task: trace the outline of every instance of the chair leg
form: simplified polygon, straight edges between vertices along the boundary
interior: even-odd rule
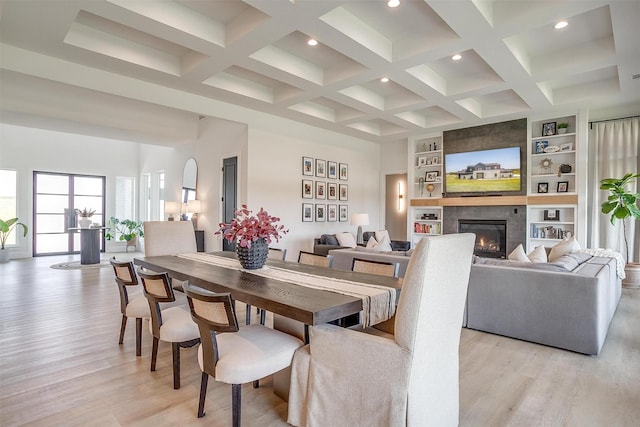
[[[120,332],[119,340],[119,344],[123,344],[124,337],[126,326],[127,320],[127,316],[126,316],[123,314],[122,316]]]
[[[142,332],[142,323],[143,319],[141,318],[136,318],[136,356],[141,356]]]
[[[247,304],[246,307],[246,325],[249,325],[251,322],[251,305]]]
[[[174,389],[180,389],[180,348],[179,343],[175,342],[172,343],[173,363],[173,375]]]
[[[156,366],[157,354],[158,350],[159,338],[158,338],[154,336],[153,339],[152,349],[151,362],[151,371],[155,371],[156,370]]]
[[[254,382],[253,380],[253,388],[255,389],[259,388],[259,380],[255,380]]]
[[[198,411],[197,417],[202,418],[205,414],[204,408],[206,396],[208,380],[208,374],[202,371],[201,382],[200,393]]]
[[[264,326],[266,321],[266,310],[262,309],[260,309],[260,324]]]
[[[232,427],[240,427],[241,421],[241,396],[242,384],[232,384]]]

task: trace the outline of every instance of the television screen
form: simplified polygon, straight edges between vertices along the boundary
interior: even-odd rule
[[[445,192],[450,193],[488,193],[520,191],[521,187],[520,154],[520,146],[496,149],[448,154],[445,155]]]

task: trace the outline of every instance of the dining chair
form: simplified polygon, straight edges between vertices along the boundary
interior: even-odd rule
[[[396,278],[398,277],[399,266],[399,262],[392,262],[371,260],[354,257],[352,261],[352,271],[379,275]]]
[[[136,356],[141,356],[142,330],[142,325],[143,319],[150,319],[150,313],[149,305],[146,298],[142,293],[137,295],[129,295],[127,287],[135,287],[139,285],[132,261],[125,262],[123,261],[117,261],[114,256],[110,261],[115,274],[115,282],[118,287],[120,299],[120,308],[122,316],[119,340],[119,344],[123,345],[124,336],[128,318],[136,318]]]
[[[298,259],[298,263],[310,265],[327,267],[331,268],[333,263],[333,255],[321,255],[309,252],[304,251],[300,251]]]
[[[475,240],[475,235],[468,233],[424,237],[414,250],[405,275],[397,307],[394,335],[383,335],[326,324],[311,327],[309,344],[297,350],[292,363],[292,374],[288,405],[288,423],[297,426],[365,425],[370,426],[456,426],[459,422],[459,348],[462,323]]]
[[[286,248],[282,249],[276,248],[269,248],[268,251],[268,258],[271,259],[286,261],[286,256],[287,250]]]
[[[219,382],[232,384],[232,426],[241,426],[241,396],[242,384],[253,382],[255,388],[258,380],[290,366],[294,352],[303,344],[301,340],[289,334],[256,324],[239,327],[237,320],[233,302],[229,293],[215,293],[186,284],[185,289],[193,321],[198,325],[201,341],[198,351],[198,362],[202,371],[200,393],[197,416],[201,419],[205,414],[205,402],[209,375]]]
[[[187,348],[192,347],[200,342],[200,336],[197,325],[192,321],[188,309],[182,306],[177,306],[161,309],[161,304],[175,303],[175,297],[170,278],[167,273],[149,273],[138,270],[138,274],[142,280],[144,294],[148,301],[151,319],[150,330],[153,337],[153,342],[151,360],[151,371],[155,371],[159,341],[169,342],[172,346],[173,366],[173,375],[174,389],[180,389],[180,348]]]

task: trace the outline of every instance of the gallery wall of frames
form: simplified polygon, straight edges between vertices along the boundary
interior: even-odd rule
[[[334,161],[315,158],[304,156],[302,160],[302,183],[301,192],[303,201],[302,206],[302,222],[349,222],[348,198],[349,192],[348,182],[349,171],[348,164]]]

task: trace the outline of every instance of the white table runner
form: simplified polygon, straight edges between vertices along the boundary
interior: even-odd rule
[[[394,315],[396,306],[396,289],[388,287],[321,276],[300,272],[296,272],[281,268],[268,266],[255,270],[244,270],[238,260],[204,253],[192,253],[190,254],[179,254],[178,257],[202,262],[227,268],[244,271],[260,276],[308,287],[361,298],[363,303],[363,309],[361,316],[363,327],[373,325],[389,319]]]

